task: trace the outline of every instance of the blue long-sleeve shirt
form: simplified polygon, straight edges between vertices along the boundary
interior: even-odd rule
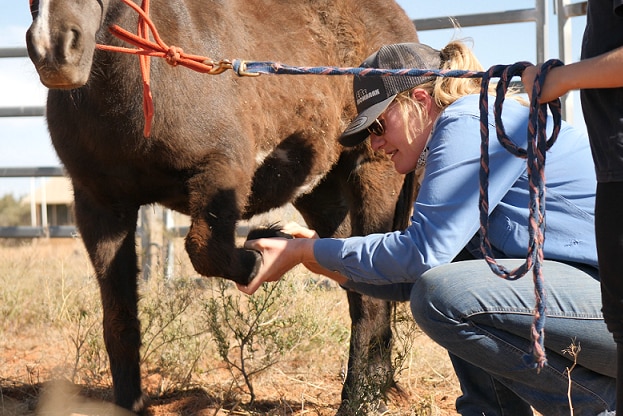
[[[426,271],[439,265],[451,262],[476,234],[480,226],[479,213],[480,125],[478,96],[465,96],[446,108],[437,119],[428,143],[429,150],[423,181],[416,200],[410,226],[406,230],[344,239],[322,239],[315,242],[314,253],[317,261],[326,268],[341,273],[350,280],[345,286],[366,293],[365,286],[403,283],[405,294],[413,281]],[[594,235],[594,211],[596,180],[588,139],[585,133],[563,122],[557,141],[547,153],[545,170],[546,182],[546,224],[544,250],[545,258],[598,266]],[[492,106],[490,106],[489,127],[490,132],[489,151],[489,199],[490,215],[488,236],[493,246],[506,257],[526,258],[529,239],[528,231],[529,203],[528,175],[525,159],[515,157],[497,141]],[[503,122],[507,134],[516,145],[526,149],[529,109],[512,99],[506,99],[503,110]],[[550,132],[553,123],[550,118],[547,125]],[[399,285],[393,290],[401,290]]]

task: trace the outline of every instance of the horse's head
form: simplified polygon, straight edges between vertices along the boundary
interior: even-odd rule
[[[96,43],[95,36],[102,22],[104,11],[107,6],[108,0],[30,0],[30,4],[33,21],[26,35],[27,47],[30,58],[34,64],[43,84],[49,88],[66,89],[78,88],[87,82],[90,72]]]

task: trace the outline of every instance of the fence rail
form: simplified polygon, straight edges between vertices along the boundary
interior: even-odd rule
[[[40,117],[45,115],[45,107],[41,106],[23,106],[21,107],[0,107],[0,117]]]
[[[39,177],[54,177],[65,176],[65,172],[63,168],[58,166],[53,167],[0,167],[0,177],[32,177],[30,178]]]
[[[522,9],[489,13],[463,15],[448,17],[440,17],[412,20],[418,31],[448,29],[455,28],[455,23],[460,27],[468,27],[515,23],[530,22],[536,22],[536,37],[537,61],[542,62],[547,54],[547,11],[546,2],[542,0],[535,0],[535,8],[529,9]]]
[[[0,48],[0,58],[15,58],[28,57],[27,48],[25,47],[2,47],[4,48]]]
[[[77,237],[78,234],[76,226],[66,225],[68,226],[49,226],[45,227],[37,226],[24,226],[0,227],[0,238],[68,238]]]

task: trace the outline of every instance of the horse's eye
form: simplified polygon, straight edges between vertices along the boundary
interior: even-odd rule
[[[30,9],[33,19],[37,17],[38,13],[39,4],[39,0],[30,0]]]

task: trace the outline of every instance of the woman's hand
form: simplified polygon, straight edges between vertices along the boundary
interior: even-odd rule
[[[293,236],[295,238],[303,238],[318,239],[319,237],[316,231],[310,229],[299,224],[295,222],[288,222],[282,229],[282,231]]]
[[[247,286],[237,284],[238,289],[243,292],[250,295],[254,293],[264,282],[271,282],[278,281],[288,271],[298,264],[302,262],[304,251],[311,251],[313,257],[313,241],[305,239],[264,238],[245,242],[245,248],[257,251],[262,255],[262,264],[256,277]]]
[[[302,264],[312,272],[317,274],[321,274],[331,278],[341,284],[345,282],[346,278],[338,273],[325,269],[316,262],[313,251],[314,240],[319,238],[318,234],[313,230],[307,228],[295,222],[290,222],[283,227],[282,231],[293,236],[295,239],[267,238],[247,241],[243,247],[258,251],[262,256],[262,265],[256,277],[246,286],[237,284],[238,289],[244,293],[251,295],[265,282],[279,281],[285,273],[297,265]]]

